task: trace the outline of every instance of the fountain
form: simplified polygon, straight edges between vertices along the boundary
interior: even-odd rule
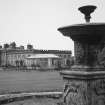
[[[63,27],[59,28],[58,31],[60,31],[63,35],[71,38],[74,42],[75,63],[71,68],[72,69],[65,71],[63,71],[60,73],[65,83],[64,87],[63,100],[65,105],[105,105],[105,68],[102,62],[101,55],[105,52],[103,52],[105,48],[104,46],[105,46],[105,23],[90,23],[90,18],[91,18],[90,14],[96,9],[96,6],[88,5],[79,8],[80,12],[81,12],[85,15],[86,23],[84,24],[79,24]]]

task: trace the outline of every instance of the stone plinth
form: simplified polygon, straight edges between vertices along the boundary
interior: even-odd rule
[[[61,76],[62,75],[65,82],[64,95],[63,94],[64,102],[67,105],[105,105],[105,71],[97,71],[93,72],[77,71],[64,71],[66,72],[61,72]]]

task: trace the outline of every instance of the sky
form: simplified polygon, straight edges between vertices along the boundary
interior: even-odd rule
[[[92,12],[92,17],[91,22],[105,22],[105,0],[0,0],[0,45],[2,45],[5,43],[10,43],[15,41],[17,44],[17,46],[23,45],[26,46],[27,44],[31,44],[33,45],[35,49],[44,49],[63,50],[71,50],[74,54],[74,45],[72,40],[68,37],[63,36],[57,29],[60,27],[68,25],[76,24],[85,23],[84,16],[85,15],[81,14],[78,10],[78,7],[86,5],[95,5],[98,7],[97,8],[93,14]]]

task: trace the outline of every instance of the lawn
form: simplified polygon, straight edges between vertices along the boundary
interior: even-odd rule
[[[29,92],[44,91],[54,91],[59,90],[57,91],[62,91],[63,87],[63,82],[62,78],[59,73],[60,72],[54,71],[47,71],[43,72],[37,71],[27,71],[29,72],[21,71],[0,71],[0,94],[8,93],[25,92]]]
[[[33,99],[29,99],[21,101],[14,102],[6,104],[3,105],[59,105],[57,103],[61,102],[61,99],[57,99],[45,98],[35,98]]]

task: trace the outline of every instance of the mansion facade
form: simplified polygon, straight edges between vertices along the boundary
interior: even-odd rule
[[[14,48],[16,49],[10,48],[6,49],[2,48],[1,50],[0,48],[0,66],[3,67],[9,67],[22,68],[33,69],[54,68],[65,68],[69,66],[70,66],[71,60],[71,51],[54,50],[46,50],[30,49],[20,49]],[[34,56],[40,54],[50,54],[48,55],[52,54],[56,56],[58,56],[58,58],[47,58],[47,57],[45,58],[27,59],[31,57],[29,56]],[[36,62],[38,63],[35,63]]]

